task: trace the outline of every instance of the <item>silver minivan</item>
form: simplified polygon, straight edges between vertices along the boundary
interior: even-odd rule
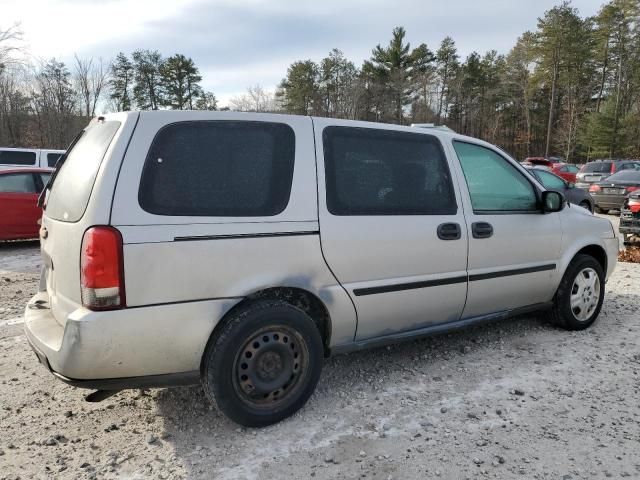
[[[609,221],[567,204],[559,193],[548,191],[498,147],[444,130],[300,116],[222,112],[155,112],[114,113],[93,120],[61,160],[41,200],[45,209],[40,233],[44,267],[39,291],[25,308],[25,332],[41,363],[58,378],[74,386],[96,389],[94,400],[121,389],[202,384],[207,395],[232,419],[246,426],[264,426],[281,420],[301,408],[315,389],[325,356],[404,340],[528,312],[541,311],[557,325],[574,330],[586,328],[597,318],[604,298],[605,282],[615,267],[619,241]]]

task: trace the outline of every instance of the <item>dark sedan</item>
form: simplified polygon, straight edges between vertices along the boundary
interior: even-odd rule
[[[563,194],[569,203],[575,204],[587,209],[593,213],[594,208],[594,201],[590,194],[584,190],[575,187],[575,185],[566,181],[560,177],[544,169],[538,168],[528,168],[529,171],[547,189],[557,191]]]
[[[598,182],[590,187],[589,191],[594,199],[596,210],[606,214],[611,209],[619,210],[622,206],[629,194],[640,189],[640,171],[630,170],[624,170],[612,175],[605,180]]]

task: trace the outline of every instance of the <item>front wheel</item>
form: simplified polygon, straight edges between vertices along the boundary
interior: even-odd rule
[[[551,311],[551,319],[556,325],[569,330],[581,330],[590,326],[597,318],[601,309],[605,294],[604,273],[603,269],[599,262],[590,256],[581,254],[575,257],[569,265],[558,288],[554,301],[554,305]]]
[[[304,405],[315,389],[321,372],[323,356],[322,339],[318,328],[312,319],[301,309],[281,301],[259,301],[238,309],[211,339],[204,355],[202,366],[202,380],[204,389],[209,398],[217,403],[219,409],[235,422],[248,427],[263,427],[277,422],[293,414]]]

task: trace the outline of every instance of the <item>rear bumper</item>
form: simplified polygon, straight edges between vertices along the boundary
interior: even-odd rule
[[[594,200],[595,205],[601,208],[610,209],[620,209],[624,203],[627,195],[607,195],[597,194],[591,193]]]
[[[229,308],[236,303],[238,299],[218,300],[134,308],[105,312],[95,312],[80,308],[70,314],[64,327],[57,323],[48,306],[47,292],[40,292],[30,301],[25,310],[25,333],[28,341],[41,363],[59,379],[74,386],[102,389],[114,389],[182,385],[197,383],[201,359],[209,337],[217,322]]]

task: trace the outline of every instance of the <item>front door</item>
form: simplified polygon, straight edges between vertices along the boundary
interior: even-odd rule
[[[468,262],[469,284],[467,300],[463,317],[468,318],[549,302],[553,297],[558,274],[558,265],[562,236],[559,213],[542,214],[538,190],[530,177],[498,151],[483,145],[454,140],[452,146],[460,161],[459,166],[469,191],[465,198],[465,207],[469,239],[469,253]]]
[[[352,298],[358,314],[357,341],[418,329],[460,319],[466,296],[467,233],[457,185],[441,143],[435,136],[420,132],[413,133],[391,126],[372,128],[367,124],[344,123],[334,120],[314,119],[318,165],[319,215],[322,249],[328,265]]]

